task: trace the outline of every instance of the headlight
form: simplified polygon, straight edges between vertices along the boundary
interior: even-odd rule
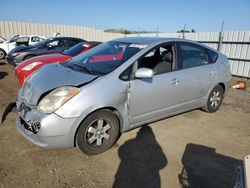
[[[56,89],[51,92],[40,101],[37,108],[39,112],[44,113],[51,113],[55,111],[59,108],[65,103],[80,92],[80,89],[70,86],[64,86]]]
[[[25,66],[25,67],[22,68],[22,70],[28,71],[32,69],[38,65],[43,63],[41,62],[34,62],[30,64]]]

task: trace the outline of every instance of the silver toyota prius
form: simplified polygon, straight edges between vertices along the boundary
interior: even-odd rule
[[[28,140],[38,146],[45,148],[66,148],[78,146],[81,151],[89,155],[98,154],[107,150],[117,141],[121,133],[142,125],[194,109],[200,108],[207,112],[214,112],[218,110],[228,90],[229,84],[231,78],[230,67],[226,56],[213,49],[198,43],[188,40],[168,38],[157,38],[129,37],[117,39],[103,43],[76,57],[64,63],[49,64],[43,67],[28,78],[18,93],[17,106],[18,111],[16,126],[19,132]]]

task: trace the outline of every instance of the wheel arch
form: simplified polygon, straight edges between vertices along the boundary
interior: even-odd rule
[[[225,91],[226,87],[224,83],[222,82],[221,82],[216,85],[220,85],[223,89],[225,93]]]
[[[7,54],[5,50],[4,49],[0,47],[0,50],[2,50],[6,53],[4,54]]]
[[[32,54],[27,54],[29,55],[25,55],[23,58],[23,61],[27,59],[27,57],[31,56],[29,57],[31,58],[36,56],[38,55]],[[28,57],[28,59],[29,59],[29,58]]]
[[[106,106],[108,107],[103,107],[96,109],[88,114],[89,115],[85,116],[79,124],[74,134],[74,147],[76,147],[76,139],[77,133],[80,127],[80,126],[85,120],[87,118],[92,114],[98,111],[103,110],[107,110],[114,113],[116,116],[119,122],[119,130],[120,136],[123,129],[123,119],[121,114],[118,109],[115,108],[110,106]]]

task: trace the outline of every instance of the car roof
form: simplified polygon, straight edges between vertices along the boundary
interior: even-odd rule
[[[38,37],[45,38],[45,37],[38,35],[19,35],[18,38],[23,37],[33,37],[37,36]]]
[[[171,38],[167,38],[155,37],[126,37],[122,38],[115,39],[112,41],[124,42],[133,43],[148,44],[158,42],[167,41],[171,41]]]
[[[198,42],[186,39],[178,38],[173,38],[155,37],[123,37],[125,38],[120,38],[112,40],[112,41],[123,42],[134,43],[150,45],[151,44],[156,44],[156,45],[161,43],[170,42],[186,42],[199,45],[209,49],[218,53],[219,52],[210,47]]]
[[[74,37],[51,37],[47,38],[50,40],[59,39],[75,39],[80,40],[84,42],[85,42],[85,40],[80,38]]]

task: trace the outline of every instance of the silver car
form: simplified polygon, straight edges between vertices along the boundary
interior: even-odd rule
[[[206,46],[187,40],[167,38],[156,38],[131,37],[113,40],[99,45],[67,62],[46,65],[28,78],[19,92],[17,103],[18,112],[16,126],[19,132],[32,143],[43,148],[66,148],[78,146],[82,152],[91,155],[98,154],[107,150],[116,142],[121,133],[142,125],[194,109],[200,108],[208,112],[214,112],[218,110],[228,90],[231,75],[227,57],[220,53]]]

